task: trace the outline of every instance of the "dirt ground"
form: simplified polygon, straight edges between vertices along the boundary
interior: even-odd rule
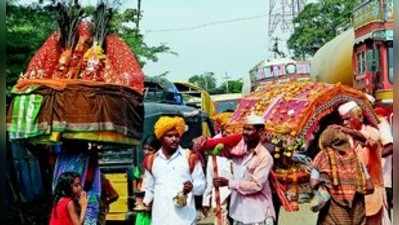
[[[287,212],[283,209],[281,209],[279,217],[279,223],[276,225],[296,225],[294,224],[301,225],[315,225],[317,220],[317,213],[313,213],[310,209],[310,204],[302,204],[299,211],[295,212]],[[212,216],[208,216],[210,217],[205,218],[200,221],[199,221],[198,225],[213,225],[214,217]]]

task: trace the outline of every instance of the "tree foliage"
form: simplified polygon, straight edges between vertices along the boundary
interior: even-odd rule
[[[231,80],[227,81],[227,86],[228,90],[227,93],[241,93],[243,84],[242,80],[238,79],[240,80]],[[224,87],[226,86],[226,83],[225,83],[221,86]]]
[[[224,82],[219,86],[214,89],[210,90],[210,94],[220,94],[237,93],[241,93],[242,91],[242,89],[243,83],[241,79],[237,79],[239,80],[229,80],[226,82]]]
[[[188,81],[193,84],[205,90],[211,94],[216,94],[237,93],[241,93],[242,89],[243,83],[241,79],[235,80],[228,80],[227,82],[223,82],[221,85],[217,86],[215,75],[213,72],[207,72],[209,73],[205,73],[191,76]]]
[[[215,75],[213,72],[209,72],[207,73],[200,74],[198,75],[194,75],[190,77],[188,81],[205,90],[209,92],[209,90],[216,88],[216,80]]]
[[[51,33],[53,31],[57,29],[54,16],[49,11],[39,5],[17,5],[16,3],[12,4],[8,3],[6,7],[7,12],[6,25],[6,46],[7,56],[6,61],[7,67],[6,71],[7,79],[7,87],[12,86],[16,81],[19,74],[23,72],[34,53]]]
[[[54,15],[47,5],[48,1],[40,1],[37,3],[27,4],[22,1],[13,0],[8,2],[7,7],[6,29],[7,44],[6,42],[7,56],[6,62],[7,64],[6,76],[7,74],[7,88],[9,89],[16,81],[20,73],[23,73],[29,61],[35,52],[43,43],[52,32],[58,29]],[[142,67],[148,62],[157,62],[159,54],[168,53],[177,54],[164,44],[156,46],[151,46],[146,43],[143,35],[137,29],[135,25],[137,21],[138,10],[134,9],[127,9],[114,11],[113,17],[111,23],[111,31],[116,32],[123,38],[136,55]],[[92,5],[85,8],[86,15],[92,15],[94,8]]]
[[[307,4],[302,11],[294,20],[294,26],[295,24],[294,32],[290,37],[287,43],[290,50],[291,49],[296,57],[300,57],[304,58],[308,56],[312,56],[319,48],[339,34],[339,32],[348,27],[350,27],[351,23],[352,10],[358,1],[356,0],[351,1],[345,0],[320,0],[319,2]]]

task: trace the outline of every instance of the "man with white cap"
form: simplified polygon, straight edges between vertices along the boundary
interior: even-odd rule
[[[271,155],[261,142],[261,136],[264,131],[264,125],[265,121],[261,116],[251,115],[247,117],[244,127],[241,140],[230,152],[236,156],[239,155],[242,157],[233,158],[233,178],[220,177],[214,178],[214,185],[219,187],[228,186],[231,190],[230,216],[234,221],[233,225],[270,225],[274,224],[275,216],[275,212],[272,200],[272,194],[268,178],[273,165],[273,159]]]
[[[383,218],[387,218],[387,205],[382,169],[382,165],[383,147],[389,148],[389,141],[391,138],[386,137],[386,132],[364,123],[363,111],[356,102],[350,101],[340,106],[338,110],[343,120],[343,124],[345,128],[342,128],[343,131],[351,135],[354,146],[363,162],[368,169],[368,171],[372,179],[374,187],[374,193],[365,196],[367,223],[365,224],[383,224]],[[389,218],[384,220],[384,224],[389,224]]]

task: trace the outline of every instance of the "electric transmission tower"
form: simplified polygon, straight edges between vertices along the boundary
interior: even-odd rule
[[[268,35],[271,39],[276,30],[284,32],[293,32],[293,20],[302,10],[305,5],[306,0],[269,0],[268,23]]]

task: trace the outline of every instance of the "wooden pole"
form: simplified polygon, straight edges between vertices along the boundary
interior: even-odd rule
[[[216,218],[216,225],[223,225],[223,221],[221,205],[220,192],[219,187],[214,187],[215,189],[215,194],[216,210],[215,214]],[[219,177],[217,161],[217,157],[223,148],[224,147],[223,144],[218,144],[211,153],[213,155],[211,155],[213,166],[213,177]]]
[[[217,225],[223,225],[223,219],[221,213],[221,207],[220,192],[219,187],[214,187],[215,189],[215,196],[216,206],[216,210],[215,214],[217,222]],[[218,170],[217,160],[216,155],[212,155],[213,169],[214,178],[215,177],[219,177]]]

